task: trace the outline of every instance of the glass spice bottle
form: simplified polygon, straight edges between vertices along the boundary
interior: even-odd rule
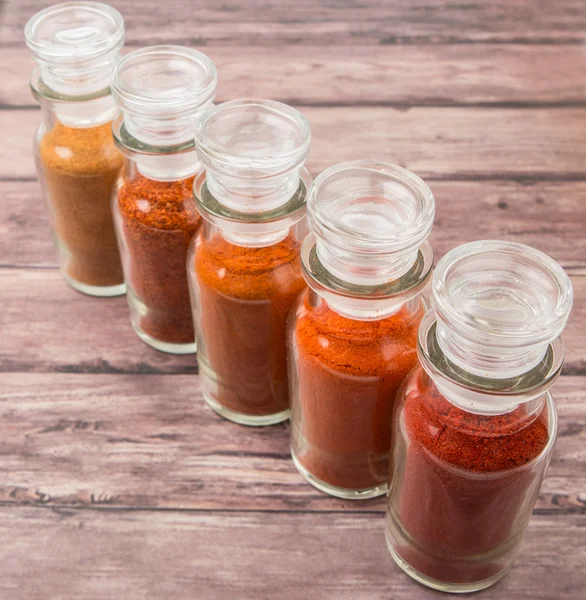
[[[113,206],[127,287],[132,324],[137,334],[144,342],[161,351],[178,354],[195,353],[196,347],[186,271],[188,247],[201,222],[192,193],[193,181],[202,175],[203,169],[195,151],[193,139],[199,120],[213,101],[217,83],[216,70],[212,61],[200,52],[177,46],[156,46],[135,51],[125,56],[116,67],[112,79],[112,93],[123,114],[114,123],[115,141],[125,157],[125,165]]]
[[[204,224],[192,247],[188,265],[198,342],[198,357],[203,395],[208,404],[223,417],[241,424],[259,426],[281,422],[289,417],[286,351],[286,322],[291,306],[305,285],[300,271],[299,254],[305,228],[306,193],[311,179],[303,164],[310,150],[310,123],[296,110],[278,102],[263,100],[237,100],[219,105],[202,122],[196,138],[198,154],[207,171],[205,180],[195,187],[195,196]]]
[[[572,306],[572,286],[563,269],[548,256],[524,245],[497,241],[481,241],[457,247],[438,262],[432,281],[432,309],[422,321],[419,332],[419,366],[410,374],[398,395],[393,430],[393,449],[386,526],[388,547],[397,564],[413,578],[430,587],[449,592],[470,592],[488,587],[504,576],[510,567],[528,523],[555,441],[558,426],[555,407],[548,390],[562,369],[563,347],[560,337]]]
[[[386,493],[389,463],[391,412],[400,383],[416,363],[416,335],[424,311],[420,294],[429,278],[433,260],[431,248],[426,240],[433,224],[435,205],[431,190],[419,177],[400,167],[375,162],[349,162],[329,168],[314,181],[308,196],[308,222],[311,232],[302,246],[302,271],[310,289],[301,296],[291,320],[289,334],[292,457],[300,473],[314,486],[330,495],[352,499],[368,498]]]
[[[124,25],[121,15],[112,7],[96,2],[69,2],[49,7],[35,14],[25,26],[25,39],[38,64],[31,77],[32,92],[41,105],[43,120],[35,135],[34,150],[36,167],[48,212],[58,254],[60,269],[67,282],[78,291],[95,296],[115,296],[125,293],[120,257],[113,225],[110,201],[122,163],[122,157],[115,147],[111,131],[111,122],[117,112],[109,90],[111,72],[124,42]]]

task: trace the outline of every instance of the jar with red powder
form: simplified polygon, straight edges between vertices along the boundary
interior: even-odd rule
[[[292,457],[300,473],[318,489],[341,498],[360,499],[384,494],[387,488],[391,432],[391,417],[396,393],[403,379],[416,363],[417,330],[424,311],[420,295],[429,278],[433,260],[431,248],[426,240],[432,228],[435,206],[431,190],[419,177],[400,167],[372,162],[343,163],[327,169],[314,181],[308,196],[308,223],[311,231],[302,248],[302,271],[309,288],[301,297],[291,318],[289,333],[289,354],[291,381],[291,417]]]
[[[521,244],[495,241],[481,241],[461,246],[448,253],[437,265],[431,286],[432,310],[424,317],[419,330],[418,367],[410,374],[399,393],[395,410],[386,527],[388,547],[397,564],[413,578],[434,589],[451,592],[469,592],[486,588],[504,576],[511,565],[529,521],[555,441],[557,429],[556,410],[548,390],[560,372],[563,359],[563,347],[560,336],[569,315],[573,299],[570,280],[558,263],[542,253]]]
[[[193,139],[199,122],[214,98],[217,80],[215,66],[207,56],[197,51],[177,46],[156,46],[135,51],[125,56],[116,67],[112,80],[112,92],[122,114],[114,123],[114,139],[126,159],[113,207],[133,327],[142,340],[158,350],[178,354],[194,353],[196,347],[186,270],[188,247],[201,222],[192,193],[193,182],[204,173],[195,151]]]
[[[269,425],[289,419],[289,405],[286,349],[286,321],[292,305],[305,286],[301,273],[299,254],[305,230],[306,195],[311,179],[303,165],[309,151],[310,125],[300,112],[282,103],[264,100],[236,100],[221,104],[211,110],[201,124],[196,137],[196,147],[201,161],[207,170],[205,180],[197,181],[194,189],[197,206],[204,219],[202,230],[195,239],[188,262],[188,267],[198,344],[198,360],[203,397],[220,416],[238,423],[253,426]]]

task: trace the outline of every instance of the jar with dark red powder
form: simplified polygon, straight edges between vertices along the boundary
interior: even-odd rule
[[[524,245],[497,241],[481,241],[461,246],[448,253],[437,265],[431,285],[432,310],[424,318],[419,329],[418,366],[406,380],[397,397],[394,419],[386,530],[389,551],[399,566],[413,578],[432,588],[449,592],[469,592],[486,588],[504,576],[511,565],[529,521],[555,441],[557,429],[556,410],[548,390],[560,372],[563,359],[563,347],[560,337],[571,308],[573,295],[570,280],[561,267],[548,256]]]
[[[116,144],[125,156],[125,164],[113,206],[133,327],[142,340],[158,350],[178,354],[194,353],[196,347],[186,270],[188,247],[201,222],[192,193],[194,180],[203,175],[203,168],[194,149],[195,132],[203,115],[214,99],[217,79],[214,64],[207,56],[197,51],[177,46],[156,46],[135,51],[124,57],[117,66],[112,77],[112,94],[122,113],[113,127]]]

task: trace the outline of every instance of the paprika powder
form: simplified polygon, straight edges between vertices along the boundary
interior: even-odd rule
[[[214,97],[216,85],[215,67],[209,58],[202,53],[175,46],[156,46],[139,50],[126,55],[117,66],[112,76],[112,93],[122,112],[114,125],[115,140],[126,159],[113,207],[122,257],[132,324],[138,336],[145,342],[158,350],[178,354],[194,353],[196,347],[186,270],[188,247],[201,222],[193,197],[193,182],[204,173],[194,149],[193,139],[198,121]]]
[[[116,111],[109,89],[111,69],[118,58],[124,37],[123,21],[119,13],[111,7],[97,3],[72,2],[47,8],[31,18],[25,28],[26,41],[39,65],[32,76],[31,87],[42,108],[43,120],[35,138],[35,161],[57,247],[60,268],[67,282],[78,291],[95,296],[114,296],[125,293],[121,263],[113,223],[110,202],[122,164],[122,157],[115,146],[110,125]]]
[[[235,245],[223,238],[220,232],[206,224],[195,251],[194,268],[198,278],[197,302],[202,316],[198,330],[200,338],[199,357],[203,394],[217,402],[219,411],[226,410],[259,419],[265,416],[284,415],[288,417],[289,408],[285,334],[287,317],[292,305],[304,286],[299,263],[300,242],[291,233],[283,240],[268,247],[252,248]]]
[[[567,319],[572,301],[571,283],[563,271],[552,259],[525,246],[500,242],[476,242],[449,252],[439,263],[432,284],[433,311],[427,315],[420,326],[418,354],[421,365],[410,374],[398,395],[393,430],[393,455],[389,478],[387,541],[392,556],[407,573],[424,584],[443,591],[462,592],[484,589],[505,575],[512,562],[530,517],[555,440],[557,424],[555,407],[548,391],[560,370],[563,356],[559,335]]]
[[[195,140],[199,156],[206,169],[206,180],[195,188],[196,201],[205,223],[195,242],[188,262],[198,342],[198,358],[203,395],[208,404],[223,417],[238,423],[255,426],[277,423],[289,418],[289,405],[286,348],[286,321],[291,308],[304,286],[299,257],[304,231],[305,198],[310,176],[301,167],[308,153],[310,136],[309,124],[299,112],[281,103],[261,100],[237,100],[220,104],[203,120]]]
[[[302,254],[303,275],[311,289],[301,297],[292,315],[289,336],[292,405],[291,410],[292,456],[299,471],[317,488],[335,496],[357,499],[385,494],[389,465],[392,407],[400,384],[416,362],[417,329],[423,314],[420,292],[428,279],[432,264],[431,249],[425,241],[433,223],[434,201],[430,190],[422,180],[400,167],[378,163],[358,162],[339,165],[328,169],[316,179],[309,193],[308,218],[312,233],[306,240]]]
[[[193,177],[175,181],[156,181],[135,173],[134,177],[125,176],[118,192],[116,212],[118,216],[121,242],[125,259],[125,268],[127,275],[128,296],[134,328],[144,338],[156,346],[159,342],[175,346],[174,350],[193,347],[195,338],[186,273],[186,260],[189,244],[200,224],[201,218],[195,206],[192,195]]]

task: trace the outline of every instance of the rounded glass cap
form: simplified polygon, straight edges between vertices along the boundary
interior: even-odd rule
[[[57,94],[81,96],[91,95],[108,88],[111,72],[124,42],[124,22],[119,12],[108,5],[96,2],[68,2],[49,7],[35,14],[25,25],[25,41],[40,66],[42,83]]]
[[[92,59],[100,55],[108,53],[122,45],[124,37],[124,24],[120,13],[110,6],[96,2],[67,2],[49,7],[35,14],[25,25],[25,37],[27,45],[36,57],[41,60],[70,62],[74,60]]]
[[[178,146],[182,144],[192,145],[194,135],[201,117],[214,98],[217,84],[216,68],[210,58],[198,51],[179,46],[152,46],[129,53],[117,64],[112,77],[112,94],[123,115],[124,128],[130,137],[147,146]]]
[[[310,142],[310,127],[308,122],[299,111],[280,102],[265,100],[246,99],[225,102],[215,107],[202,122],[197,133],[196,144],[202,162],[214,171],[221,171],[233,175],[252,178],[275,175],[290,171],[301,166],[308,155]]]
[[[308,214],[309,224],[316,236],[318,256],[326,268],[337,277],[353,284],[378,285],[399,278],[411,269],[417,259],[419,248],[429,236],[434,220],[435,204],[432,192],[422,179],[405,169],[398,166],[374,162],[360,161],[340,164],[327,169],[315,179],[308,197]]]
[[[448,359],[460,367],[485,377],[507,378],[523,373],[536,366],[543,358],[550,343],[562,333],[568,318],[573,300],[572,286],[569,278],[561,266],[542,252],[521,244],[501,241],[478,241],[463,245],[449,252],[438,263],[432,279],[432,303],[438,323],[437,336],[439,344]]]
[[[244,99],[222,103],[209,111],[200,124],[195,140],[198,156],[207,170],[206,187],[212,196],[223,206],[240,213],[255,214],[277,210],[285,205],[298,193],[302,194],[305,203],[305,185],[301,176],[301,170],[309,152],[311,135],[309,123],[299,111],[283,103],[267,100]]]

